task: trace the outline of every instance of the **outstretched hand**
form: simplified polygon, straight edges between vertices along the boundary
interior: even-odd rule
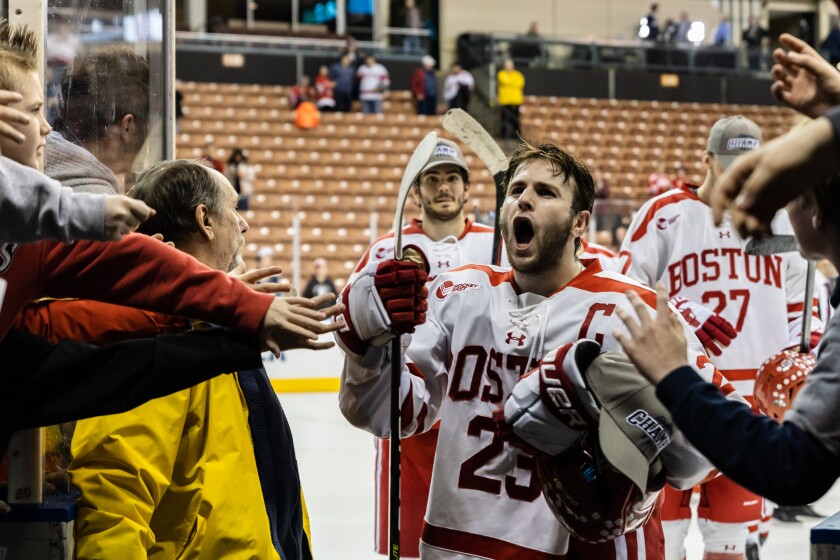
[[[272,351],[278,358],[282,351],[295,348],[325,349],[333,346],[333,342],[318,342],[319,335],[343,328],[343,324],[334,322],[324,323],[328,316],[344,312],[344,305],[336,304],[319,312],[318,307],[335,299],[334,294],[324,294],[313,298],[307,298],[292,296],[274,299],[263,320],[259,332],[259,336],[263,349]]]
[[[781,103],[790,107],[811,118],[816,118],[833,106],[840,104],[840,73],[814,49],[802,40],[785,33],[780,36],[779,41],[786,51],[781,48],[775,50],[773,55],[777,63],[771,68],[775,81],[771,86],[771,93]]]
[[[16,125],[20,126],[29,124],[31,118],[22,111],[8,107],[8,104],[22,102],[22,97],[20,93],[0,89],[0,134],[18,143],[22,143],[26,140],[24,134],[17,129]]]
[[[117,241],[126,235],[136,230],[140,224],[156,214],[154,210],[141,201],[120,195],[108,195],[105,202],[105,240]]]
[[[278,266],[273,266],[256,269],[246,272],[244,263],[237,267],[228,274],[238,279],[250,287],[254,291],[262,293],[286,293],[291,292],[292,286],[287,282],[277,282],[257,283],[262,280],[275,276],[279,276],[282,272],[282,267]]]
[[[635,291],[627,291],[626,295],[635,311],[636,318],[620,307],[615,310],[627,329],[627,333],[616,330],[613,334],[622,346],[625,352],[641,373],[653,383],[657,384],[671,372],[688,364],[687,353],[687,342],[682,324],[669,307],[667,293],[663,284],[658,282],[656,288],[657,299],[656,317],[651,317],[648,306]]]
[[[724,173],[712,188],[710,202],[715,224],[719,225],[723,219],[724,212],[729,210],[732,223],[742,237],[771,233],[770,224],[777,211],[799,195],[818,185],[834,172],[840,171],[840,163],[830,121],[826,118],[819,118],[812,122],[795,128],[758,149],[740,156]]]

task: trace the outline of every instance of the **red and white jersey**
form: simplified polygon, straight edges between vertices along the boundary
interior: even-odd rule
[[[390,80],[388,71],[384,66],[378,63],[371,65],[363,64],[356,70],[356,76],[359,81],[359,100],[381,100],[383,97],[383,93],[390,85]]]
[[[670,296],[680,296],[710,309],[730,322],[739,333],[730,345],[722,350],[722,356],[712,357],[715,365],[740,393],[752,401],[754,382],[757,369],[768,357],[798,342],[801,327],[807,263],[798,253],[757,256],[746,255],[746,242],[726,220],[720,227],[714,227],[709,206],[698,197],[693,187],[672,190],[646,202],[634,217],[621,247],[621,255],[628,259],[624,273],[647,286],[654,286],[656,281],[663,281]],[[786,212],[778,212],[771,229],[777,234],[793,234]],[[811,331],[821,332],[822,324],[815,316]]]
[[[532,455],[505,442],[497,435],[492,413],[503,405],[520,377],[536,366],[544,354],[561,345],[587,337],[600,342],[605,351],[621,350],[612,332],[625,329],[615,310],[619,307],[633,313],[624,291],[634,288],[651,307],[655,306],[655,293],[622,275],[603,271],[597,261],[583,261],[585,269],[568,284],[547,298],[519,291],[512,272],[495,266],[470,265],[439,276],[430,288],[427,321],[415,330],[406,353],[408,364],[402,368],[401,387],[403,437],[427,430],[440,419],[438,447],[421,545],[421,557],[427,560],[462,558],[521,558],[560,559],[567,552],[569,537],[550,510],[542,495]],[[352,424],[380,436],[389,435],[390,344],[380,349],[372,348],[363,358],[346,357],[339,398],[342,412]],[[694,334],[685,326],[690,346],[689,357],[702,377],[716,384],[733,399],[741,399],[707,360]],[[706,460],[696,453],[685,453],[685,462],[703,465],[701,477],[708,473]],[[689,466],[676,469],[689,472]]]
[[[581,251],[577,255],[579,260],[592,259],[598,259],[604,271],[622,273],[626,259],[607,248],[599,244],[589,242],[581,237]]]
[[[414,219],[402,229],[402,246],[414,245],[420,248],[428,259],[430,268],[429,277],[430,284],[439,274],[467,264],[491,264],[494,228],[477,223],[466,217],[464,230],[458,238],[451,236],[439,241],[432,240],[424,231],[420,220]],[[366,251],[352,274],[348,283],[352,283],[354,276],[369,263],[391,259],[394,255],[394,234],[392,232],[378,238]],[[506,254],[502,243],[502,267],[509,267]]]

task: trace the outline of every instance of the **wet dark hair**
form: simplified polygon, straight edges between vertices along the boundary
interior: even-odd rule
[[[548,161],[551,165],[554,176],[561,176],[564,182],[569,182],[570,177],[573,181],[573,190],[574,194],[571,206],[572,212],[576,214],[584,210],[592,212],[595,196],[595,190],[593,177],[587,165],[582,158],[570,154],[557,145],[550,142],[544,142],[533,144],[523,141],[509,157],[509,166],[504,176],[505,193],[509,189],[512,178],[520,166],[530,160],[541,159]],[[577,253],[581,245],[580,238],[575,239],[575,252]]]

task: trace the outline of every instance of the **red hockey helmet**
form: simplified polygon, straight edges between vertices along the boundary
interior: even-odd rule
[[[647,491],[643,493],[635,483],[608,463],[601,452],[596,431],[590,429],[567,451],[553,457],[542,455],[537,456],[537,471],[541,479],[543,495],[560,523],[577,539],[590,543],[603,543],[640,528],[650,517],[665,481],[665,471],[660,462],[658,474],[651,480]]]
[[[756,379],[754,393],[755,402],[758,408],[767,415],[781,422],[787,410],[791,408],[794,399],[804,384],[807,375],[812,371],[816,364],[816,358],[810,353],[801,353],[795,350],[787,349],[768,358],[760,367]]]

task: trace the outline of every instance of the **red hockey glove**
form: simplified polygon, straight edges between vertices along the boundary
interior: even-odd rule
[[[380,263],[374,277],[374,284],[391,322],[390,330],[396,334],[413,333],[416,326],[425,322],[426,316],[428,291],[425,285],[428,279],[428,272],[416,263],[411,261],[391,259]]]
[[[677,309],[688,324],[694,331],[704,348],[713,355],[720,356],[722,352],[721,347],[727,347],[737,335],[737,331],[727,320],[701,305],[692,302],[682,297],[674,297],[669,301]]]

